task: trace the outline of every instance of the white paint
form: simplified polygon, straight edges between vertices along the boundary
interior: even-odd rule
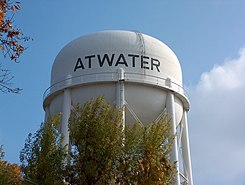
[[[183,116],[183,111],[189,111],[189,101],[182,86],[182,73],[180,64],[176,56],[170,48],[160,41],[147,35],[136,32],[128,31],[103,31],[78,38],[71,42],[62,49],[56,58],[52,68],[51,81],[51,87],[45,92],[43,105],[45,110],[48,110],[50,115],[54,115],[62,111],[61,131],[65,136],[64,144],[69,144],[68,120],[70,115],[71,101],[74,105],[78,103],[82,105],[87,101],[102,95],[112,104],[117,103],[120,108],[123,108],[123,123],[133,123],[138,120],[145,125],[159,118],[166,108],[173,120],[173,134],[176,133],[176,126],[180,124]],[[179,147],[176,139],[174,145],[171,159],[174,161],[179,161],[178,151]],[[178,174],[177,181],[177,185],[180,185],[180,177]],[[188,166],[189,170],[188,174],[191,174],[191,165]],[[186,149],[189,153],[189,144]],[[188,133],[184,138],[188,137]],[[184,159],[188,160],[188,157]]]
[[[64,89],[64,96],[62,112],[62,116],[60,126],[61,124],[60,129],[60,131],[63,135],[64,139],[63,137],[63,144],[62,142],[63,147],[66,146],[68,147],[69,145],[69,134],[68,121],[70,116],[71,110],[71,93],[69,89]]]
[[[172,125],[172,135],[176,135],[176,138],[175,136],[172,148],[171,157],[170,159],[172,163],[176,163],[176,169],[177,173],[176,180],[176,185],[180,185],[180,177],[179,172],[180,174],[179,168],[179,164],[178,149],[177,132],[176,128],[177,126],[175,118],[175,115],[174,98],[173,92],[169,91],[167,95],[166,107],[167,109],[168,114],[171,119]]]
[[[188,180],[191,185],[193,184],[192,170],[191,159],[190,151],[189,136],[188,129],[187,116],[187,112],[185,111],[184,110],[183,115],[181,122],[183,128],[183,132],[181,140],[182,147],[182,151],[184,166],[184,174],[185,176]]]
[[[124,131],[125,128],[125,96],[124,79],[124,71],[121,67],[118,71],[118,75],[117,90],[117,104],[120,109],[122,109],[122,125]]]

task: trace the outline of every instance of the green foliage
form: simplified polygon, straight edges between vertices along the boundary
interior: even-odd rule
[[[5,154],[3,150],[3,145],[1,145],[0,148],[0,161],[2,161],[4,157]]]
[[[174,138],[171,133],[171,125],[170,120],[167,115],[163,116],[161,120],[145,126],[138,124],[122,126],[122,113],[120,109],[107,103],[103,97],[99,97],[86,103],[82,108],[79,104],[73,111],[69,120],[70,140],[71,145],[68,157],[67,152],[61,145],[62,139],[57,129],[61,118],[58,115],[41,126],[34,136],[29,135],[26,141],[25,146],[21,153],[22,171],[24,175],[25,184],[64,184],[64,180],[68,183],[75,185],[93,185],[116,184],[122,185],[127,184],[152,185],[150,184],[171,185],[176,174],[175,167],[169,160]]]
[[[48,184],[53,185],[57,184],[62,184],[63,178],[64,162],[66,155],[65,148],[62,147],[61,142],[62,144],[62,139],[61,135],[58,131],[58,127],[60,120],[60,115],[50,118],[45,124],[41,124],[40,128],[33,137],[30,133],[26,139],[25,146],[22,150],[20,154],[20,160],[22,163],[22,170],[24,177],[25,184],[35,184],[44,185]]]
[[[20,185],[22,184],[22,180],[20,166],[19,166],[16,164],[11,164],[6,161],[3,160],[4,156],[3,147],[1,144],[0,149],[0,184],[3,185]]]
[[[69,179],[76,184],[161,184],[165,185],[173,183],[174,176],[176,175],[174,165],[170,163],[169,158],[174,138],[171,134],[171,126],[169,118],[165,115],[160,121],[152,123],[147,126],[141,127],[137,122],[133,125],[126,125],[124,131],[121,123],[122,113],[118,108],[110,106],[102,96],[94,100],[90,101],[82,108],[78,105],[75,112],[72,113],[70,121],[70,132],[72,140],[72,162],[69,167],[73,170],[73,178]]]
[[[168,185],[173,184],[173,181],[176,174],[175,169],[175,165],[170,163],[170,154],[174,138],[171,134],[171,126],[170,121],[166,114],[160,121],[154,122],[146,126],[140,127],[138,123],[135,123],[131,128],[128,124],[124,130],[125,138],[123,147],[120,162],[118,166],[119,175],[116,181],[124,184],[159,184]]]
[[[73,167],[76,175],[74,180],[79,184],[102,184],[106,182],[109,182],[112,177],[116,166],[116,159],[120,157],[122,148],[122,141],[121,114],[116,107],[112,107],[107,103],[105,102],[104,98],[100,97],[94,101],[89,102],[85,104],[83,108],[77,105],[76,112],[71,115],[70,124],[70,133],[72,144],[74,149],[72,155],[74,159]]]

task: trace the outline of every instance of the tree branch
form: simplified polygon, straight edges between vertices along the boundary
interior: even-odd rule
[[[22,89],[14,87],[12,87],[12,85],[11,81],[14,77],[15,76],[11,75],[11,71],[7,69],[1,69],[1,65],[0,67],[0,91],[4,93],[13,93],[17,94],[21,92]]]

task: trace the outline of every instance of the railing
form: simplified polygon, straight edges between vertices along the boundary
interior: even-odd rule
[[[118,81],[118,73],[116,72],[105,72],[101,73],[93,73],[76,76],[67,76],[67,78],[66,79],[53,84],[49,88],[45,90],[43,97],[44,101],[50,94],[58,91],[62,89],[67,88],[71,86],[75,86],[81,84],[93,83],[98,82],[103,82]],[[125,81],[143,83],[159,86],[173,90],[173,91],[185,96],[188,100],[188,95],[182,86],[172,81],[168,78],[163,78],[152,75],[145,75],[137,73],[131,73],[125,72]]]
[[[43,95],[43,99],[44,99],[50,95],[52,93],[67,87],[81,84],[96,82],[107,81],[117,81],[118,77],[118,73],[106,72],[102,72],[104,73],[93,73],[76,76],[70,77],[69,76],[64,80],[62,80],[53,84],[48,88],[45,91]]]
[[[125,80],[128,81],[138,82],[150,84],[159,86],[163,87],[167,88],[166,87],[185,96],[187,98],[189,97],[187,93],[182,86],[174,82],[169,78],[165,78],[159,77],[152,75],[144,75],[137,73],[125,73]],[[144,78],[139,78],[142,77]]]

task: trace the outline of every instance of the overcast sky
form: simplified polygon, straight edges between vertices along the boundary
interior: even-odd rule
[[[15,77],[13,84],[24,89],[20,95],[0,94],[0,144],[4,144],[7,160],[18,163],[19,151],[23,148],[24,142],[29,132],[35,132],[44,118],[44,112],[42,108],[43,96],[44,91],[49,87],[51,67],[55,57],[65,44],[78,37],[93,32],[110,29],[137,30],[157,38],[165,43],[176,53],[182,66],[184,85],[190,95],[191,107],[189,116],[189,133],[190,137],[194,184],[199,185],[245,185],[245,122],[243,117],[245,110],[245,1],[239,0],[230,1],[226,0],[179,1],[153,0],[103,0],[79,0],[68,1],[58,0],[44,0],[40,1],[23,1],[21,10],[15,17],[15,23],[28,35],[32,36],[34,40],[29,44],[29,48],[21,58],[21,63],[16,64],[3,60],[3,67],[11,69]]]

